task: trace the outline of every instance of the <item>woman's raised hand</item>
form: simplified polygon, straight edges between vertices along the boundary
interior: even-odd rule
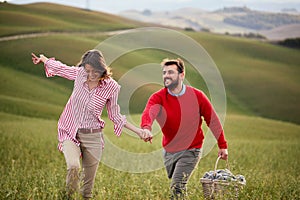
[[[42,62],[45,63],[48,59],[48,58],[41,54],[40,57],[36,56],[34,53],[31,53],[32,57],[32,60],[34,64],[38,64]]]

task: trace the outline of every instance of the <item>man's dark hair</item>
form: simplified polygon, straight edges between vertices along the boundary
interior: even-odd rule
[[[161,64],[162,68],[164,66],[174,65],[174,63],[177,67],[177,69],[179,73],[183,73],[185,69],[184,63],[182,59],[179,58],[175,59],[170,59],[166,58],[168,59],[164,59]]]

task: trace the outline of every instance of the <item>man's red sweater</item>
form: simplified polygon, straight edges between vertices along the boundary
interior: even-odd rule
[[[216,113],[206,95],[201,91],[189,86],[186,86],[186,90],[183,95],[177,97],[170,94],[166,87],[153,94],[149,99],[141,118],[141,127],[151,130],[153,122],[156,119],[162,129],[163,137],[162,144],[167,152],[176,152],[188,149],[197,148],[201,148],[203,143],[204,135],[201,127],[202,125],[202,116],[217,140],[219,148],[227,149],[227,144],[222,126]]]

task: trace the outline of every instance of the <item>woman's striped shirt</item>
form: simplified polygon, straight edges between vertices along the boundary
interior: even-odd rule
[[[114,122],[114,131],[117,136],[121,136],[122,129],[126,122],[126,117],[120,113],[120,108],[117,102],[120,89],[120,85],[116,81],[111,78],[105,79],[96,88],[89,90],[87,83],[87,74],[83,67],[68,66],[60,62],[53,59],[50,59],[44,64],[46,76],[48,77],[59,76],[74,81],[74,87],[71,95],[58,121],[58,137],[59,143],[58,147],[61,152],[62,150],[62,142],[69,139],[79,146],[80,142],[76,138],[77,130],[80,128],[104,128],[105,124],[104,120],[100,119],[104,106],[106,106],[109,119]]]

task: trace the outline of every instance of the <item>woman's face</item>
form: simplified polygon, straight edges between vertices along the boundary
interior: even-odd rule
[[[101,71],[95,69],[95,68],[88,64],[87,63],[84,67],[87,74],[88,74],[87,79],[89,81],[94,82],[98,82],[100,77],[101,77]]]

